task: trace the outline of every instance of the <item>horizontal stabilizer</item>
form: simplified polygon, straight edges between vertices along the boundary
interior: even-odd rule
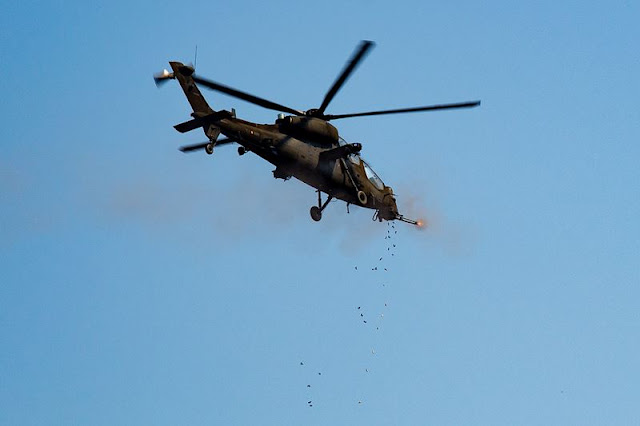
[[[231,113],[223,110],[210,114],[194,118],[194,119],[175,125],[174,127],[177,131],[181,133],[185,133],[215,122],[225,118],[233,117]]]
[[[175,125],[174,127],[177,131],[181,133],[185,133],[196,129],[202,127],[204,123],[203,123],[202,119],[194,119]]]

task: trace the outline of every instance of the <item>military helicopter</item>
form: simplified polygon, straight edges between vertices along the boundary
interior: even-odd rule
[[[153,76],[157,86],[171,79],[177,79],[193,110],[192,119],[174,126],[177,131],[183,133],[202,128],[209,141],[180,147],[181,152],[203,150],[208,154],[212,154],[216,146],[237,143],[239,156],[251,151],[274,165],[274,178],[286,180],[294,177],[316,189],[318,196],[318,204],[311,207],[310,214],[314,221],[320,221],[324,210],[332,199],[336,198],[347,202],[347,212],[351,204],[374,210],[373,220],[401,221],[422,227],[421,221],[407,218],[399,213],[392,188],[386,185],[359,154],[362,149],[361,143],[348,143],[340,137],[337,129],[329,121],[345,118],[426,111],[476,107],[480,101],[436,105],[335,115],[325,113],[329,104],[359,64],[374,45],[372,41],[362,41],[328,91],[319,107],[304,111],[291,108],[230,87],[196,75],[194,67],[177,62],[169,62],[172,71],[165,70]],[[274,124],[258,124],[237,118],[234,110],[213,110],[200,93],[199,85],[280,113]],[[326,201],[322,201],[322,192],[327,194]]]

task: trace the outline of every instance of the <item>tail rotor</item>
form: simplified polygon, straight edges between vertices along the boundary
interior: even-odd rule
[[[154,74],[153,78],[155,83],[157,87],[160,87],[169,80],[175,78],[174,73],[171,72],[166,69],[162,71]]]

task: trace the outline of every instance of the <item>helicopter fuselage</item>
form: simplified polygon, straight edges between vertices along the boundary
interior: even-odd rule
[[[399,220],[422,227],[422,221],[409,219],[399,214],[392,189],[386,185],[359,155],[363,145],[356,143],[348,143],[339,137],[338,131],[329,121],[347,118],[473,107],[480,105],[480,101],[444,104],[340,114],[329,114],[325,111],[332,100],[367,53],[374,46],[374,42],[365,40],[361,43],[327,92],[319,107],[303,111],[279,104],[196,75],[194,67],[174,61],[170,62],[172,72],[165,70],[153,76],[157,86],[169,80],[177,79],[193,109],[192,120],[174,126],[178,131],[183,133],[202,128],[209,142],[184,146],[179,149],[186,152],[204,149],[208,154],[212,154],[215,146],[234,142],[242,145],[237,151],[242,155],[250,151],[276,166],[273,177],[286,180],[293,177],[315,188],[318,193],[318,205],[311,208],[310,213],[315,222],[321,220],[323,210],[334,197],[349,203],[376,210],[373,219],[384,220]],[[273,124],[258,124],[236,118],[235,111],[213,110],[201,94],[198,85],[280,113],[278,120]],[[329,195],[324,204],[321,199],[322,191]],[[219,140],[220,133],[227,138]]]
[[[306,129],[311,128],[304,139],[304,130],[295,129],[291,122],[299,117],[281,117],[274,125],[254,123],[231,117],[214,122],[213,128],[204,129],[208,137],[216,133],[215,126],[226,137],[240,144],[247,151],[251,151],[275,166],[274,177],[286,180],[293,177],[333,197],[355,205],[376,210],[380,219],[393,220],[398,214],[394,196],[391,188],[381,183],[376,184],[368,178],[364,163],[357,154],[361,147],[357,144],[340,145],[337,130],[329,124],[309,117],[303,124]],[[318,132],[313,132],[313,125],[317,128]]]

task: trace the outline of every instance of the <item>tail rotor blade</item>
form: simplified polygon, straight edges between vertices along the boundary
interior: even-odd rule
[[[169,80],[174,78],[174,74],[165,69],[161,72],[157,73],[155,73],[153,77],[155,83],[157,87],[160,87]]]

